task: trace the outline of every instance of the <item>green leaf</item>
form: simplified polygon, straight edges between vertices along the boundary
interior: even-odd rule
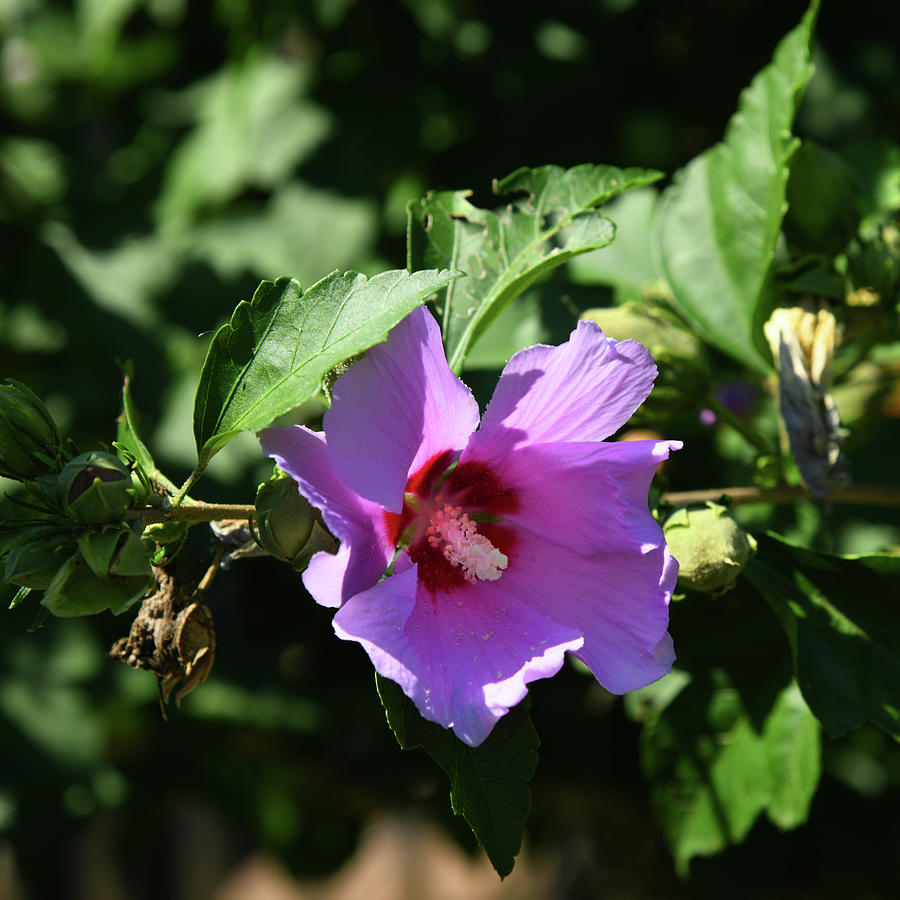
[[[101,579],[108,579],[112,576],[151,578],[152,574],[150,559],[150,551],[153,546],[152,541],[142,541],[140,532],[114,527],[104,529],[88,531],[81,535],[78,542],[79,551],[94,575]]]
[[[66,561],[74,550],[70,534],[50,526],[40,525],[20,530],[0,550],[0,563],[4,562],[2,581],[34,589],[44,589],[49,586],[58,570]]]
[[[805,821],[820,774],[819,726],[793,681],[777,692],[760,725],[754,721],[752,692],[748,700],[746,688],[740,691],[723,670],[713,670],[708,678],[695,678],[676,669],[669,676],[629,697],[628,708],[633,716],[646,719],[641,741],[642,765],[651,784],[651,801],[671,847],[679,874],[685,875],[692,856],[715,854],[730,844],[742,842],[762,811],[779,827],[791,828]]]
[[[808,704],[830,736],[836,739],[869,720],[900,739],[900,556],[880,554],[841,557],[798,547],[770,533],[759,537],[758,555],[748,564],[745,574],[778,614],[790,642],[797,680]]]
[[[243,203],[238,211],[225,212],[213,219],[196,224],[178,238],[178,248],[185,256],[208,263],[224,282],[246,272],[261,279],[278,272],[290,272],[302,283],[312,283],[324,273],[337,269],[348,269],[369,256],[377,233],[377,219],[375,205],[363,200],[345,198],[331,192],[315,189],[297,180],[283,184],[264,204],[254,206]]]
[[[843,147],[841,153],[860,188],[860,200],[863,217],[861,236],[866,240],[871,240],[877,236],[880,224],[900,207],[900,145],[884,137],[863,140]]]
[[[811,141],[803,141],[791,160],[787,192],[788,210],[783,223],[784,234],[789,244],[798,251],[833,256],[842,250],[856,233],[860,223],[860,191],[852,171],[839,155]]]
[[[518,170],[495,185],[495,193],[513,195],[510,201],[496,212],[471,205],[468,191],[433,192],[410,206],[409,257],[411,266],[446,267],[463,270],[467,275],[449,287],[443,299],[443,335],[451,368],[458,373],[470,348],[502,309],[543,275],[575,256],[611,244],[616,227],[595,209],[626,190],[647,185],[661,177],[661,173],[647,170],[585,165],[566,170],[556,166]]]
[[[104,579],[96,576],[81,555],[76,553],[60,568],[42,598],[41,605],[58,617],[91,615],[109,609],[115,614],[123,613],[145,594],[153,580],[149,577],[125,577]]]
[[[452,810],[467,822],[501,878],[512,872],[515,857],[520,849],[524,824],[530,808],[530,792],[528,786],[537,764],[538,737],[529,717],[527,699],[501,718],[487,739],[477,747],[471,747],[458,740],[451,732],[434,723],[424,720],[396,683],[376,675],[376,685],[391,728],[403,749],[423,748],[442,768],[450,780],[450,797]]]
[[[131,392],[132,367],[130,361],[126,365],[126,369],[122,389],[122,411],[117,420],[117,442],[131,452],[147,473],[154,472],[155,466],[152,455],[138,434],[136,423],[136,412]]]
[[[285,181],[300,161],[307,156],[325,139],[331,127],[331,115],[305,97],[310,77],[309,68],[296,61],[253,49],[239,62],[230,63],[212,77],[186,91],[182,100],[195,104],[196,127],[182,140],[170,157],[157,210],[162,227],[181,229],[206,208],[224,205],[248,186],[267,190]]]
[[[656,188],[646,187],[631,191],[615,199],[603,211],[616,225],[616,240],[609,246],[577,257],[571,265],[571,278],[576,283],[609,285],[615,289],[618,303],[628,299],[641,300],[644,288],[658,278],[652,255],[650,239],[653,214],[659,195]]]
[[[251,301],[239,303],[230,320],[215,333],[201,372],[194,405],[194,431],[201,470],[218,450],[241,431],[261,429],[314,394],[326,373],[342,361],[386,339],[390,329],[438,289],[444,287],[458,275],[449,271],[387,271],[369,279],[355,272],[333,273],[303,292],[297,281],[286,277],[260,284]]]
[[[767,316],[769,297],[768,278],[786,204],[788,164],[799,143],[790,131],[803,91],[812,74],[810,40],[818,5],[814,1],[801,23],[780,42],[772,62],[760,72],[740,98],[738,110],[730,122],[723,141],[693,160],[661,198],[654,236],[655,251],[659,265],[672,290],[674,305],[702,336],[729,354],[764,374],[772,371],[760,326]]]

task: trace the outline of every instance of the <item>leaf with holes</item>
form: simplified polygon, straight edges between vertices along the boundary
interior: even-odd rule
[[[467,191],[434,192],[410,206],[409,250],[410,265],[459,269],[467,274],[447,288],[442,301],[442,327],[449,364],[458,373],[470,348],[501,311],[541,276],[578,255],[611,244],[616,226],[596,209],[626,190],[647,185],[663,176],[650,170],[584,165],[566,170],[557,166],[518,170],[495,184],[495,193],[508,198],[506,205],[495,211],[478,208],[469,201]]]

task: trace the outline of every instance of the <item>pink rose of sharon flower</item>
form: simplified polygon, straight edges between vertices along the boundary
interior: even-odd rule
[[[675,657],[668,631],[668,605],[678,569],[647,506],[647,490],[658,463],[682,445],[676,441],[605,442],[648,396],[657,371],[650,354],[636,341],[612,341],[592,322],[580,322],[568,341],[559,347],[535,346],[516,353],[506,366],[479,426],[478,403],[446,363],[437,322],[420,307],[336,381],[323,435],[299,426],[269,428],[260,433],[263,448],[295,481],[341,543],[337,554],[316,553],[303,576],[304,584],[319,604],[338,608],[333,624],[338,637],[361,643],[379,673],[397,682],[425,718],[440,724],[474,747],[485,739],[499,718],[525,697],[528,682],[556,674],[567,650],[583,661],[604,687],[615,693],[629,692],[668,673]],[[382,577],[393,561],[393,576]]]

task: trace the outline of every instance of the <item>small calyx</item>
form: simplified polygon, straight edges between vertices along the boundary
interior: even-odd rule
[[[477,580],[494,581],[500,578],[508,563],[508,558],[483,535],[478,533],[476,525],[461,508],[447,504],[433,513],[425,535],[430,546],[441,551],[450,564],[460,567],[467,582],[473,583]]]

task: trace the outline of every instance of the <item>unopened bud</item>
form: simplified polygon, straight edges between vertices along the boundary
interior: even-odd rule
[[[58,428],[40,398],[22,383],[8,379],[0,386],[0,476],[22,481],[60,470],[55,461],[61,456],[62,441]]]
[[[732,587],[743,566],[755,551],[756,543],[753,537],[744,532],[722,506],[709,503],[706,508],[693,510],[679,509],[667,520],[663,528],[666,540],[673,557],[679,561],[678,585],[683,588],[712,594],[721,593]]]
[[[296,566],[304,557],[304,550],[310,537],[315,519],[315,512],[309,503],[301,496],[293,479],[285,474],[277,474],[259,487],[256,499],[258,542],[268,553],[283,561]]]
[[[57,483],[57,499],[64,510],[83,524],[96,525],[114,522],[121,519],[126,511],[133,505],[135,488],[130,469],[114,455],[101,452],[91,452],[77,456],[64,466]]]

